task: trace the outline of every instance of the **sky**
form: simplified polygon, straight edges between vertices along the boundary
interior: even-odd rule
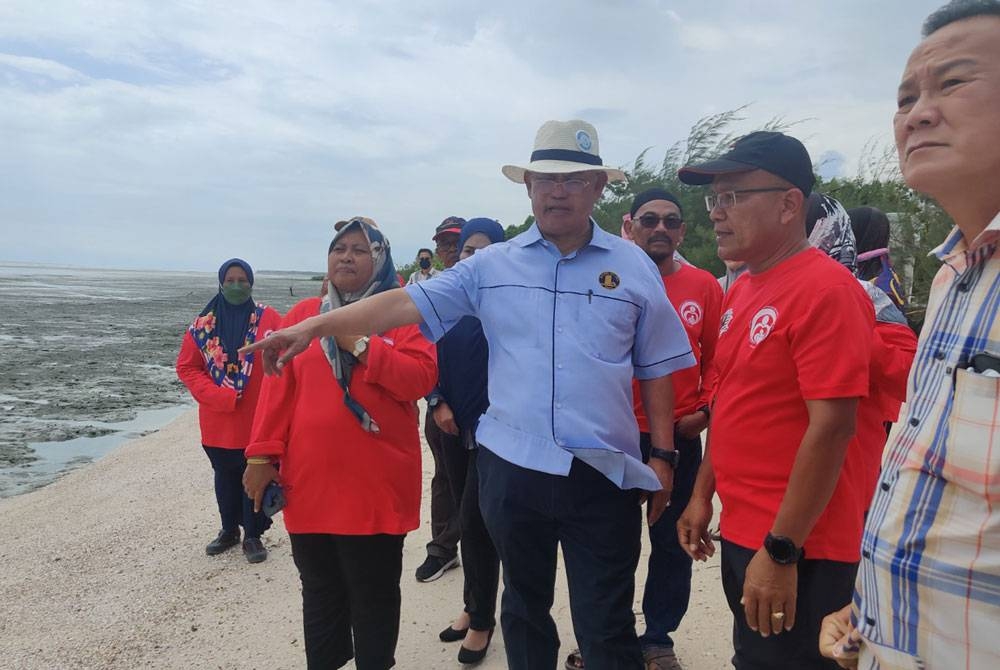
[[[548,119],[582,118],[596,125],[604,164],[628,167],[645,148],[655,162],[702,117],[751,104],[736,130],[751,130],[776,117],[798,122],[789,132],[803,140],[824,177],[856,175],[868,145],[890,143],[896,86],[924,18],[944,0],[718,2],[647,0],[478,3],[446,0],[353,2],[309,0],[218,2],[6,0],[0,11],[0,260],[122,268],[215,270],[224,259],[240,255],[258,269],[321,271],[335,221],[355,215],[372,216],[390,239],[397,267],[411,261],[445,216],[490,216],[506,225],[522,223],[531,210],[524,188],[501,176],[501,165],[527,163],[538,127]]]

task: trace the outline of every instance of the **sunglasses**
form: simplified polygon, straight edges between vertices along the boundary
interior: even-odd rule
[[[683,223],[683,219],[675,214],[669,214],[664,216],[660,216],[653,213],[647,213],[635,219],[643,228],[650,230],[655,229],[661,221],[668,230],[672,230],[679,229]]]

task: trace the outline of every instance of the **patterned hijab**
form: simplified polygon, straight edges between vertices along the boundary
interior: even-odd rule
[[[340,239],[350,232],[361,231],[369,244],[373,262],[373,272],[366,285],[354,292],[341,292],[330,281],[328,290],[321,303],[320,312],[324,313],[381,292],[399,287],[390,251],[390,243],[372,221],[358,217],[351,220],[339,228],[329,248],[328,255]],[[335,337],[321,337],[321,345],[336,378],[344,393],[343,402],[355,416],[366,432],[379,433],[379,427],[363,406],[351,397],[349,387],[353,368],[358,362],[351,352],[344,351],[337,346]]]
[[[824,194],[814,193],[810,197],[810,205],[806,223],[810,244],[840,263],[855,274],[857,257],[855,237],[851,224],[851,219],[843,205],[835,199]],[[859,279],[862,286],[871,299],[876,313],[876,320],[880,322],[906,324],[905,316],[884,291],[873,284]]]
[[[247,262],[238,258],[226,260],[220,267],[218,273],[219,289],[216,295],[209,301],[189,328],[189,332],[204,355],[209,376],[216,385],[231,388],[241,394],[248,382],[253,368],[253,353],[243,358],[237,353],[240,348],[255,341],[257,328],[265,306],[257,303],[251,298],[239,305],[230,305],[222,295],[222,286],[229,268],[236,267],[243,269],[251,286],[254,282],[253,270]]]

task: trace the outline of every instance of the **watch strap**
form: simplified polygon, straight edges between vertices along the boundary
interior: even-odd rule
[[[650,458],[657,458],[665,461],[675,469],[677,468],[679,461],[680,453],[676,450],[667,450],[655,447],[651,447],[650,452]]]

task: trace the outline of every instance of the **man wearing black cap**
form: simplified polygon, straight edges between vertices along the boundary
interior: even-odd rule
[[[457,433],[452,433],[449,429],[457,431],[453,423],[443,428],[439,423],[441,414],[449,408],[436,387],[427,398],[428,408],[425,419],[425,436],[434,460],[435,468],[431,486],[431,539],[427,546],[427,556],[415,573],[416,581],[427,582],[438,580],[446,571],[459,566],[458,545],[461,534],[459,512],[459,503],[462,493],[456,486],[464,477],[467,464],[465,450]],[[465,219],[450,215],[437,226],[433,239],[436,244],[436,254],[446,269],[453,267],[459,260],[458,242]]]
[[[872,303],[850,272],[808,244],[805,228],[806,202],[814,181],[810,158],[800,141],[780,133],[756,132],[739,139],[722,158],[679,170],[682,182],[711,187],[706,202],[715,230],[720,258],[745,262],[749,273],[737,280],[725,297],[714,364],[719,372],[707,450],[690,501],[677,525],[680,542],[695,560],[704,560],[715,552],[708,530],[716,489],[722,503],[722,573],[724,590],[734,617],[734,664],[737,669],[828,668],[831,662],[820,657],[816,642],[822,616],[850,595],[858,559],[866,492],[860,491],[864,460],[854,436],[857,400],[867,394],[873,319]]]

